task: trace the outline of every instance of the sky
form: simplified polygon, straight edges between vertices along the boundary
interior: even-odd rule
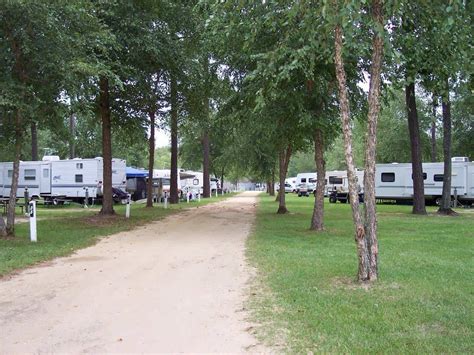
[[[156,142],[155,145],[157,148],[160,147],[170,146],[170,135],[168,131],[166,130],[161,129],[157,129],[155,133],[155,138]]]

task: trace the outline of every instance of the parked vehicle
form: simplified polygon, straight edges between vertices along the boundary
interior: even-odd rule
[[[291,193],[295,191],[293,190],[295,190],[291,184],[287,183],[285,183],[285,193]],[[276,190],[279,191],[279,185]]]
[[[56,156],[45,156],[42,161],[34,161],[20,162],[17,197],[23,197],[27,187],[30,198],[44,198],[46,202],[56,203],[65,199],[76,202],[83,203],[87,195],[90,199],[101,199],[102,195],[103,175],[103,163],[102,158],[61,160]],[[124,191],[126,186],[126,165],[125,160],[119,159],[112,159],[112,187]],[[0,163],[2,175],[0,190],[0,197],[9,197],[11,188],[11,184],[13,173],[13,163],[9,162]]]
[[[380,200],[390,200],[398,202],[408,202],[413,200],[412,163],[393,164],[377,164],[376,169],[375,185],[376,191],[376,198]],[[451,191],[451,196],[454,201],[455,194],[459,203],[471,205],[474,201],[474,163],[463,157],[453,157],[452,162]],[[444,165],[441,161],[436,163],[422,163],[424,183],[424,193],[426,201],[439,204],[441,199],[444,175]]]

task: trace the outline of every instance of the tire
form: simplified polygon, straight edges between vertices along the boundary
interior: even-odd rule
[[[329,203],[335,203],[337,202],[337,198],[333,195],[330,195],[329,199]]]

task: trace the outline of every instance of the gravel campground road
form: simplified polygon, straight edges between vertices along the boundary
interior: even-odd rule
[[[245,260],[245,241],[251,229],[255,213],[256,193],[248,192],[217,203],[188,210],[129,232],[120,233],[103,239],[96,245],[79,251],[73,255],[23,271],[17,275],[0,281],[0,353],[45,353],[112,352],[116,353],[171,352],[267,352],[248,331],[252,325],[245,319],[247,315],[243,308],[251,271]]]

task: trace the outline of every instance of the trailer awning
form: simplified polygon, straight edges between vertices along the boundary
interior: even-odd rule
[[[148,172],[146,170],[133,168],[134,167],[126,167],[126,177],[129,178],[140,178],[140,177],[144,178],[148,176]]]

